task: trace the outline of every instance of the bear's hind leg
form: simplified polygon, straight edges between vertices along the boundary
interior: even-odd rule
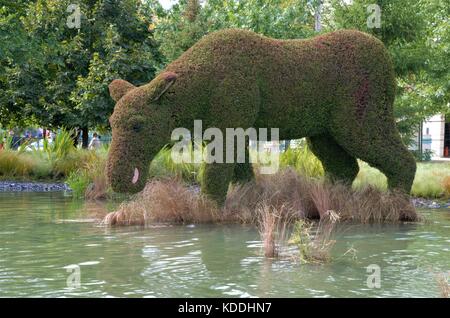
[[[372,166],[380,170],[387,177],[389,189],[398,189],[402,190],[406,193],[410,193],[416,170],[416,163],[414,157],[403,143],[393,121],[386,121],[388,122],[379,121],[358,131],[352,134],[343,134],[337,138],[348,152]],[[377,127],[377,129],[369,129],[368,127]]]
[[[410,193],[416,170],[416,163],[413,156],[402,142],[397,131],[390,134],[386,134],[385,138],[374,136],[370,143],[367,143],[367,148],[362,148],[359,150],[358,157],[366,162],[370,165],[380,170],[388,178],[388,189],[398,189],[402,190],[406,193]]]
[[[359,167],[356,158],[347,153],[329,134],[324,134],[307,138],[308,145],[313,153],[321,162],[325,171],[326,177],[333,181],[341,181],[349,185],[351,185],[353,181],[356,177],[359,171]]]

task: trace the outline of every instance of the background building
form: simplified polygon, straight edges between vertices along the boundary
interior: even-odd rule
[[[433,116],[423,123],[422,134],[422,151],[427,151],[427,150],[432,152],[432,160],[438,160],[446,158],[450,158],[450,117],[440,114],[437,115]]]

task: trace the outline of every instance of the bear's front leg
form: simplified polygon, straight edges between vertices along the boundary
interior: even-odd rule
[[[255,175],[254,174],[252,163],[250,162],[249,139],[247,136],[245,143],[245,162],[241,163],[236,163],[234,169],[234,174],[232,180],[233,183],[242,183],[242,184],[250,181],[254,179]],[[235,154],[239,152],[236,146],[235,149]]]
[[[235,164],[219,163],[210,163],[205,165],[204,172],[201,178],[201,188],[202,192],[209,198],[213,200],[217,203],[219,207],[223,206],[226,198],[229,185],[233,177]]]
[[[242,73],[240,68],[236,69],[229,67],[225,77],[218,85],[211,97],[207,120],[208,124],[204,126],[210,128],[214,127],[221,130],[224,142],[222,145],[223,149],[214,149],[217,151],[223,151],[222,159],[226,162],[228,147],[235,147],[233,163],[206,163],[201,182],[202,192],[222,206],[225,201],[229,185],[233,179],[242,181],[251,179],[253,173],[249,164],[239,163],[239,169],[235,169],[238,150],[236,141],[234,135],[228,143],[226,134],[227,128],[241,128],[245,130],[253,126],[258,113],[260,102],[259,90],[256,79],[246,74]],[[213,162],[211,156],[206,162]],[[215,152],[213,154],[207,154],[215,157]]]

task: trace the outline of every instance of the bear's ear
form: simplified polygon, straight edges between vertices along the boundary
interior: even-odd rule
[[[154,95],[153,101],[156,101],[160,99],[163,95],[175,82],[177,78],[177,74],[173,72],[162,72],[155,80],[157,81],[156,85],[157,85],[155,90]]]
[[[109,85],[109,89],[110,95],[115,102],[119,101],[126,93],[135,88],[136,87],[132,84],[124,80],[120,79],[114,79]]]

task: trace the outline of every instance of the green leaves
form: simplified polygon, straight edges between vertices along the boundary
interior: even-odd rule
[[[329,23],[327,27],[332,29],[345,28],[354,28],[373,34],[382,40],[390,52],[394,62],[397,79],[397,95],[395,103],[395,113],[398,127],[404,136],[404,140],[408,143],[417,130],[418,125],[426,118],[437,113],[450,113],[449,89],[450,85],[450,74],[448,70],[450,66],[450,5],[448,1],[442,0],[431,0],[415,1],[401,0],[377,1],[381,8],[381,29],[367,29],[365,8],[374,1],[368,0],[354,0],[352,5],[347,5],[337,0],[331,2],[335,11],[331,19],[335,23]]]
[[[110,0],[78,1],[82,15],[80,30],[67,27],[67,6],[73,2],[69,0],[37,0],[26,5],[16,14],[10,13],[7,17],[0,16],[0,96],[0,115],[0,122],[5,125],[31,118],[38,124],[47,127],[84,127],[107,126],[107,119],[112,112],[114,104],[108,93],[107,86],[114,78],[123,78],[138,85],[144,84],[152,79],[161,63],[155,42],[148,28],[151,19],[148,15],[150,5],[146,2],[130,0],[116,1]],[[8,12],[12,11],[12,3],[7,5]]]
[[[313,16],[308,12],[313,8],[308,0],[295,1],[289,0],[264,1],[258,0],[230,1],[208,0],[200,11],[195,11],[196,15],[195,20],[192,16],[189,1],[182,1],[164,15],[160,16],[155,31],[155,38],[160,42],[160,50],[168,63],[177,58],[207,33],[226,28],[238,28],[247,29],[273,38],[287,39],[304,38],[310,36],[314,33],[314,25]]]

